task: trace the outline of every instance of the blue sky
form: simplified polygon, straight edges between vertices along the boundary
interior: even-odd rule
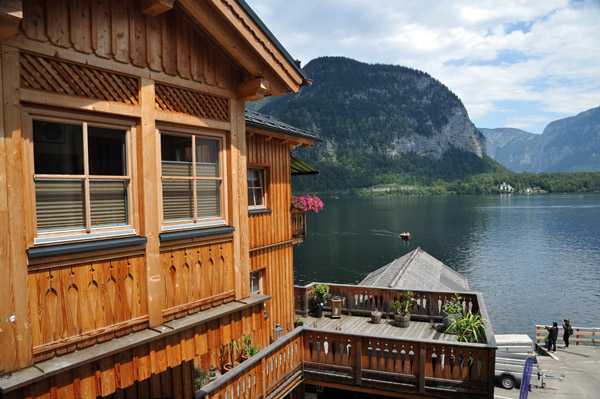
[[[247,0],[248,3],[293,57],[301,60],[303,65],[320,56],[344,56],[365,62],[402,65],[425,71],[446,85],[462,99],[473,122],[480,128],[513,127],[540,134],[548,123],[600,105],[600,0],[533,0],[529,1],[511,0],[428,0],[305,0],[297,1],[275,0]]]

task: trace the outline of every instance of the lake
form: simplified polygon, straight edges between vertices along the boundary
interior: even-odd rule
[[[566,194],[560,195],[433,196],[423,197],[324,198],[325,209],[317,214],[307,213],[307,236],[305,242],[294,247],[294,283],[302,285],[313,281],[337,283],[356,284],[372,271],[419,247],[468,278],[471,291],[482,292],[495,333],[524,333],[535,336],[535,324],[548,324],[570,318],[573,326],[600,326],[600,194]],[[399,234],[408,230],[413,238],[408,242],[402,241]]]

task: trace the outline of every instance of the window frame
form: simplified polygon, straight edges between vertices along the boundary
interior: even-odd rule
[[[71,112],[43,108],[23,107],[23,134],[25,139],[24,160],[26,173],[28,177],[26,188],[29,194],[29,210],[27,216],[33,239],[33,244],[38,245],[135,235],[139,225],[138,212],[137,188],[135,182],[137,159],[136,153],[133,149],[133,145],[136,141],[136,121],[110,116],[102,116],[94,115],[84,112]],[[34,138],[33,120],[78,125],[82,126],[82,133],[84,168],[83,175],[41,174],[36,174],[35,169]],[[85,208],[84,219],[85,226],[82,230],[77,228],[44,232],[39,232],[37,225],[36,198],[36,180],[54,180],[52,179],[65,180],[74,179],[81,180],[83,184],[83,204]],[[125,130],[125,176],[93,175],[89,174],[88,127],[95,127],[120,130]],[[126,213],[128,224],[96,227],[92,227],[90,202],[90,180],[124,181],[126,190]]]
[[[268,209],[268,176],[269,176],[268,171],[268,167],[260,165],[251,164],[247,166],[247,171],[253,170],[257,170],[261,172],[260,174],[262,179],[262,193],[263,205],[250,205],[248,197],[248,210],[257,210]],[[250,190],[250,188],[248,185],[247,189]]]
[[[250,282],[249,281],[250,294],[259,294],[263,295],[264,293],[264,270],[266,269],[258,269],[260,270],[251,271],[249,276]],[[258,275],[258,280],[257,278],[258,286],[258,290],[253,292],[252,287],[252,277],[254,274]]]
[[[179,127],[168,125],[157,125],[156,129],[157,137],[157,162],[159,169],[159,194],[161,229],[163,232],[186,229],[203,228],[228,225],[228,186],[227,157],[227,134],[224,132],[188,127]],[[192,138],[192,166],[194,173],[196,167],[195,156],[196,158],[195,144],[195,138],[216,141],[219,143],[218,157],[218,164],[219,176],[215,178],[194,176],[186,177],[169,176],[167,179],[176,180],[190,180],[195,181],[202,180],[212,180],[220,182],[220,200],[219,204],[222,216],[213,218],[197,218],[196,184],[194,181],[193,197],[193,218],[190,220],[180,220],[164,221],[163,196],[163,182],[164,178],[162,170],[162,147],[161,136],[162,134]]]

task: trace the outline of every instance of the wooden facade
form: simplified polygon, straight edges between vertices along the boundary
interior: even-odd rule
[[[313,141],[287,137],[283,133],[245,132],[244,101],[295,91],[308,82],[297,66],[244,4],[233,0],[99,0],[23,0],[0,4],[0,98],[0,232],[0,372],[3,376],[0,392],[10,398],[84,397],[192,397],[194,368],[220,367],[229,342],[250,333],[262,349],[272,341],[274,324],[293,329],[293,286],[290,205],[290,149],[299,144],[312,145]],[[216,176],[191,179],[174,174],[171,184],[193,184],[193,204],[200,203],[200,186],[215,185],[215,216],[199,217],[199,205],[194,205],[193,220],[184,222],[166,217],[165,136],[217,146]],[[39,138],[36,127],[40,123],[74,126],[83,132],[83,172],[50,173],[39,170],[37,142],[70,146],[66,133]],[[87,152],[96,128],[121,133],[124,171],[103,177],[91,172],[94,167]],[[81,230],[55,228],[75,216],[64,205],[40,206],[45,187],[57,182],[83,182]],[[93,215],[107,202],[92,203],[94,184],[116,181],[126,189],[120,201],[126,221],[113,228],[100,229]],[[266,199],[269,213],[248,214],[247,167],[267,169]],[[250,272],[264,270],[263,289],[259,295],[250,293]],[[43,219],[43,212],[65,218]],[[52,154],[47,154],[49,166],[56,164]],[[50,200],[62,205],[60,195]]]

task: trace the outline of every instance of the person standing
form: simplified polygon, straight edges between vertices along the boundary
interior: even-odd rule
[[[563,330],[563,339],[565,343],[565,348],[568,348],[569,344],[569,336],[573,334],[573,330],[569,320],[568,318],[565,318],[562,326]]]
[[[553,347],[553,352],[556,352],[556,343],[558,336],[558,326],[556,321],[554,321],[552,327],[545,327],[548,331],[548,338],[549,336],[547,350],[550,351]]]

